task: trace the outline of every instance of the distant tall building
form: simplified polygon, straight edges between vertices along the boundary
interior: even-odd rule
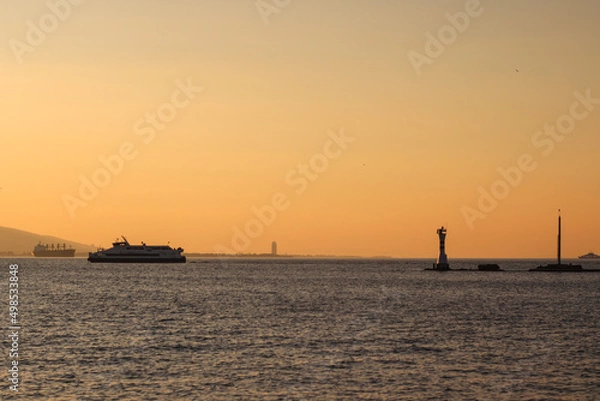
[[[271,245],[271,254],[272,256],[276,256],[277,254],[277,242],[275,241],[273,241]]]

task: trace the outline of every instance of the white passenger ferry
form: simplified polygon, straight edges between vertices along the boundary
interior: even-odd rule
[[[131,245],[123,235],[122,237],[123,241],[119,241],[113,242],[111,249],[98,249],[98,251],[89,253],[88,261],[94,263],[186,263],[186,257],[181,255],[184,250],[180,247],[176,249],[172,248],[168,245],[147,245],[142,242],[142,245]]]

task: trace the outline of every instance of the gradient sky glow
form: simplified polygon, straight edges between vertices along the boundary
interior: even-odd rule
[[[49,12],[48,4],[64,3],[68,0],[2,2],[0,16],[1,120],[2,143],[0,185],[1,225],[106,246],[121,233],[136,242],[175,244],[193,252],[213,252],[218,244],[231,248],[232,233],[253,218],[252,208],[270,203],[274,194],[284,193],[290,203],[243,251],[268,252],[274,239],[282,253],[412,257],[437,257],[437,227],[448,226],[447,250],[449,257],[551,257],[555,255],[556,210],[563,209],[563,256],[572,257],[594,250],[600,253],[600,238],[593,232],[600,219],[600,166],[600,101],[547,156],[531,142],[536,132],[569,112],[578,92],[600,100],[600,1],[480,1],[481,14],[418,74],[408,58],[409,51],[425,54],[426,36],[449,24],[446,13],[464,12],[468,1],[378,0],[294,0],[264,21],[253,0],[131,0],[83,1],[19,63],[10,45],[16,40],[26,44],[26,32]],[[138,152],[85,207],[78,208],[71,218],[63,202],[64,194],[79,196],[80,176],[90,177],[102,166],[97,158],[116,154],[123,143],[132,143]],[[488,191],[501,176],[496,169],[514,166],[522,154],[530,154],[536,164],[495,208],[469,227],[463,215],[463,206],[477,208],[480,187]],[[135,123],[170,100],[178,82],[190,81],[204,89],[146,144],[136,132]],[[355,139],[300,195],[285,181],[288,174],[320,153],[334,131]]]

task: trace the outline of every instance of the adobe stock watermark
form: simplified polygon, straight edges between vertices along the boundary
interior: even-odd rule
[[[448,47],[455,43],[460,34],[463,34],[470,26],[472,20],[482,15],[484,10],[479,0],[467,0],[464,11],[459,11],[453,14],[449,12],[445,13],[445,17],[448,22],[439,28],[436,35],[428,31],[424,34],[426,40],[423,53],[411,50],[406,54],[417,76],[422,76],[424,65],[430,65],[443,54]]]
[[[255,3],[256,8],[263,21],[265,25],[269,25],[271,16],[280,13],[292,3],[292,0],[257,0]]]
[[[78,208],[85,207],[99,195],[100,189],[106,187],[111,183],[113,178],[121,174],[127,163],[135,159],[139,153],[139,147],[134,142],[124,141],[114,153],[107,156],[101,154],[98,158],[99,165],[89,176],[79,175],[80,186],[76,196],[68,193],[62,195],[62,201],[70,217],[74,220]],[[181,110],[187,108],[191,103],[204,89],[193,84],[190,77],[185,82],[178,78],[175,83],[176,88],[172,93],[169,100],[161,104],[152,112],[147,112],[133,124],[133,132],[141,141],[143,145],[148,145],[156,138],[157,134],[165,130],[168,124],[173,121]]]
[[[74,7],[83,4],[85,0],[47,0],[46,5],[48,10],[36,21],[28,20],[26,23],[26,29],[24,41],[13,38],[9,40],[8,44],[11,49],[16,60],[20,65],[24,62],[24,55],[32,53],[47,40],[47,36],[57,31],[61,23],[66,22],[72,15]]]
[[[21,327],[21,321],[19,315],[19,264],[9,264],[9,281],[8,286],[9,292],[8,296],[9,304],[8,328],[9,332],[8,337],[10,346],[8,355],[10,368],[8,370],[9,375],[8,379],[9,383],[9,389],[15,392],[19,392],[19,339]]]
[[[228,256],[241,253],[249,248],[253,240],[259,237],[264,233],[265,229],[274,223],[279,213],[286,211],[291,206],[293,197],[302,195],[309,188],[310,184],[315,182],[329,169],[331,162],[339,159],[348,148],[349,144],[353,143],[356,139],[346,135],[342,127],[338,132],[330,131],[320,153],[316,153],[306,162],[297,163],[296,167],[287,172],[284,182],[294,195],[290,195],[285,192],[277,192],[272,195],[269,202],[259,207],[254,206],[250,207],[251,217],[240,227],[236,225],[232,226],[231,248],[220,244],[213,247],[216,254]]]
[[[487,188],[478,187],[479,196],[475,207],[463,205],[461,209],[461,214],[470,230],[474,230],[476,221],[485,219],[489,213],[493,212],[498,206],[500,201],[507,198],[512,191],[523,182],[526,175],[537,169],[538,163],[535,156],[530,153],[523,153],[517,158],[516,165],[505,168],[501,166],[496,169],[500,177]],[[587,118],[594,110],[596,105],[600,104],[600,98],[593,98],[589,88],[583,93],[577,90],[574,94],[575,100],[571,105],[568,112],[558,117],[554,124],[545,124],[542,129],[535,131],[530,140],[533,147],[545,157],[551,155],[554,151],[557,143],[563,142],[567,136],[574,132],[578,123]]]

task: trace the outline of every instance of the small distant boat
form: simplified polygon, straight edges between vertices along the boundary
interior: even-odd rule
[[[35,246],[33,251],[31,252],[33,256],[38,257],[74,257],[75,251],[70,245],[68,249],[65,244],[45,244],[45,245],[40,242]]]
[[[131,245],[126,238],[122,236],[123,241],[118,240],[114,242],[112,248],[106,250],[100,249],[96,252],[89,252],[88,261],[94,263],[186,263],[186,257],[182,255],[183,249],[180,247],[176,249],[172,248],[168,245],[147,245],[142,242],[142,245]]]
[[[581,259],[600,259],[600,255],[598,255],[592,252],[589,252],[588,254],[582,255],[577,258]]]

